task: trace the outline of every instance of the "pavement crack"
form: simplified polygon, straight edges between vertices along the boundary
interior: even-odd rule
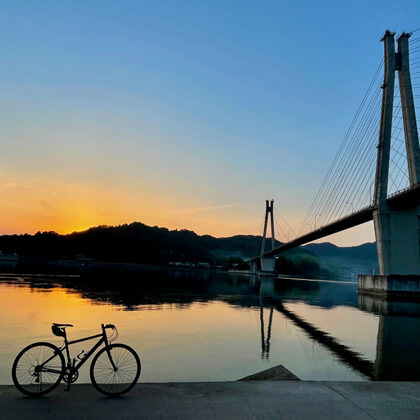
[[[375,417],[374,417],[368,412],[363,408],[357,404],[348,397],[342,392],[341,392],[333,387],[333,386],[329,384],[325,384],[328,388],[335,392],[339,395],[344,398],[351,404],[355,407],[359,409],[364,413],[370,418],[374,420],[379,420]]]

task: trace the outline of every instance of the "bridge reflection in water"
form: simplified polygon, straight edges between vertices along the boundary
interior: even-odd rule
[[[62,288],[68,293],[77,294],[91,303],[105,303],[131,312],[149,308],[152,304],[157,307],[168,304],[175,308],[187,308],[195,303],[222,302],[239,309],[257,309],[259,325],[257,335],[249,334],[252,340],[257,337],[262,359],[267,360],[273,353],[276,364],[283,363],[286,368],[293,360],[289,353],[282,358],[281,348],[291,353],[295,350],[286,344],[289,337],[278,335],[285,331],[279,326],[281,318],[288,320],[309,338],[354,372],[369,380],[420,380],[420,341],[417,336],[420,329],[420,303],[383,300],[378,297],[357,294],[357,284],[348,282],[277,278],[266,276],[249,276],[204,270],[186,271],[166,270],[152,272],[136,273],[131,277],[108,273],[77,278],[47,278],[43,276],[28,276],[0,275],[0,283],[9,283],[14,287],[28,287],[34,292],[48,292]],[[358,310],[377,316],[376,351],[370,347],[372,330],[361,324],[369,319],[357,315]],[[354,317],[347,312],[354,308]],[[250,328],[250,324],[241,324],[246,328]]]
[[[378,331],[376,357],[374,369],[374,378],[378,380],[420,380],[420,344],[419,336],[420,328],[420,303],[414,302],[387,301],[378,297],[366,296],[361,295],[359,298],[359,308],[364,311],[376,314],[380,316]]]
[[[278,286],[281,285],[281,280],[273,277],[252,275],[249,284],[255,289],[259,289],[262,358],[269,358],[273,314],[273,309],[275,309],[301,329],[312,339],[331,352],[342,362],[368,379],[373,380],[404,381],[411,380],[416,381],[420,380],[420,342],[419,338],[420,324],[420,302],[389,301],[376,296],[360,295],[358,305],[360,310],[380,316],[379,320],[375,362],[371,361],[327,333],[318,328],[289,309],[282,293],[278,293]],[[264,315],[264,302],[270,308],[267,333],[265,336]]]

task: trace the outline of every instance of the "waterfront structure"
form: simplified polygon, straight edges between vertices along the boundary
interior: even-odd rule
[[[273,274],[275,270],[275,258],[269,257],[268,259],[264,256],[266,252],[266,242],[268,222],[268,218],[270,217],[271,234],[271,250],[275,250],[275,240],[274,217],[274,200],[266,200],[266,204],[264,220],[264,227],[261,246],[260,256],[259,260],[255,259],[251,261],[251,272],[255,274],[260,266],[260,274]]]
[[[261,261],[261,267],[268,265],[268,260],[285,251],[372,220],[374,224],[379,264],[379,275],[359,275],[359,292],[387,295],[396,295],[415,294],[420,296],[420,153],[417,123],[410,71],[409,48],[410,33],[402,33],[397,40],[398,48],[395,52],[395,34],[387,30],[382,39],[384,46],[384,80],[382,86],[382,102],[377,145],[376,170],[374,181],[374,193],[369,205],[355,211],[352,202],[347,200],[340,182],[345,183],[341,177],[335,182],[338,192],[333,196],[326,195],[321,209],[331,214],[331,207],[337,208],[337,201],[342,206],[351,203],[351,213],[324,224],[320,227],[297,237],[250,260],[251,268],[255,269],[257,261]],[[393,133],[394,98],[397,93],[400,95],[406,160],[408,171],[409,186],[390,195],[389,190],[389,172]],[[365,134],[361,131],[359,145],[366,148],[363,142]],[[338,164],[351,168],[353,164],[343,161]],[[398,74],[398,92],[395,87],[395,78]],[[355,159],[356,146],[350,159]],[[361,167],[354,164],[354,171]],[[318,214],[315,206],[315,220]]]

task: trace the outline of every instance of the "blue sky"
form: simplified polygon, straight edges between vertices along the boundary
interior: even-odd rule
[[[0,39],[3,64],[0,69],[0,143],[0,189],[4,198],[1,208],[0,233],[46,230],[68,231],[86,228],[93,224],[116,224],[139,220],[148,224],[191,229],[220,236],[242,233],[258,233],[266,198],[274,198],[281,213],[295,227],[299,226],[323,179],[382,56],[381,36],[386,28],[400,32],[420,27],[420,2],[407,0],[403,7],[394,2],[286,1],[214,1],[210,2],[176,1],[2,1],[0,8]],[[351,244],[373,239],[371,226],[364,226],[335,238],[338,244]]]

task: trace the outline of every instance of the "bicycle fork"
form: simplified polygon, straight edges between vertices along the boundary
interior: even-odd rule
[[[110,353],[109,344],[106,348],[106,351],[110,361],[114,371],[115,373],[118,369],[115,364],[112,358],[111,351]]]

